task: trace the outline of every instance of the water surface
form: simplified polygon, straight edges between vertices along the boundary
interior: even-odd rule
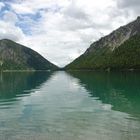
[[[36,73],[1,73],[0,76],[0,140],[139,140],[140,136],[140,74],[131,72],[127,73],[114,73],[92,72],[53,72],[55,73],[47,72]]]

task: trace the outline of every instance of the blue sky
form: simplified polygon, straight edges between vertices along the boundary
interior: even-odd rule
[[[7,38],[27,46],[37,51],[42,54],[45,58],[58,65],[63,66],[69,63],[84,52],[89,46],[92,42],[97,40],[101,37],[106,35],[115,29],[135,19],[139,14],[140,10],[140,0],[95,0],[93,3],[93,0],[30,0],[0,0],[0,39]]]

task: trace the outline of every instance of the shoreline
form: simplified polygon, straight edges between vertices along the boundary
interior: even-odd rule
[[[0,71],[1,72],[5,72],[3,73],[10,72],[47,72],[62,71],[66,71],[64,72],[73,71],[80,71],[85,72],[83,71],[97,72],[140,72],[140,69],[114,69],[110,70],[106,69],[107,70],[99,69],[98,70],[92,69],[58,69],[56,70],[4,70]]]
[[[140,69],[109,69],[111,70],[106,69],[102,70],[104,69],[97,69],[99,70],[95,69],[65,69],[62,71],[85,71],[98,72],[140,72]]]
[[[51,72],[55,70],[3,70],[1,71],[0,72],[6,73],[7,72]]]

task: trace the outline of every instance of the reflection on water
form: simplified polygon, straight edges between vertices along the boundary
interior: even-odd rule
[[[140,73],[124,72],[117,73],[95,72],[71,72],[71,75],[79,79],[79,84],[86,88],[93,97],[99,97],[100,100],[104,103],[110,104],[113,106],[112,109],[115,110],[128,113],[138,117],[140,120]]]
[[[140,129],[140,89],[139,85],[140,81],[138,73],[118,73],[72,72],[68,73],[62,72],[48,73],[50,72],[45,72],[41,73],[1,73],[0,78],[0,140],[47,140],[111,140],[139,140],[140,134],[139,135]]]
[[[15,101],[19,99],[23,96],[28,95],[31,91],[32,90],[39,88],[40,88],[41,84],[47,80],[50,76],[50,74],[48,73],[41,73],[35,72],[37,73],[28,72],[30,73],[0,73],[0,106],[1,104],[0,108],[3,107],[12,107],[8,105],[14,103],[13,101]]]

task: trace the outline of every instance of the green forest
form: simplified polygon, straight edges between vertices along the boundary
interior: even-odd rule
[[[121,45],[120,46],[115,48],[113,51],[108,47],[100,48],[96,48],[94,51],[87,54],[84,54],[82,55],[73,62],[67,66],[66,65],[66,69],[93,69],[98,70],[96,69],[107,70],[124,69],[140,69],[140,36],[136,35],[126,41]]]

